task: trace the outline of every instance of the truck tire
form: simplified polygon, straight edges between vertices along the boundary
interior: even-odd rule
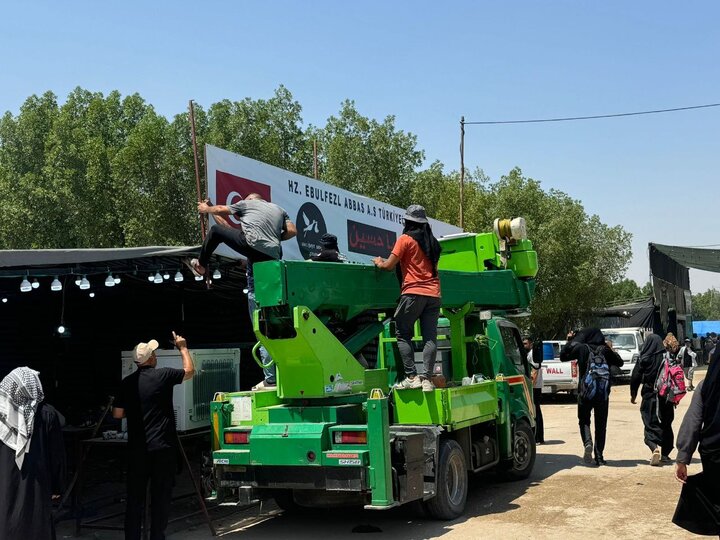
[[[513,432],[513,441],[512,445],[513,455],[512,460],[507,462],[504,475],[507,480],[518,480],[527,478],[531,474],[536,457],[536,444],[533,430],[527,422],[520,421],[516,423]]]
[[[279,508],[287,513],[293,513],[300,509],[300,506],[295,502],[293,490],[289,489],[272,490],[272,495]]]
[[[460,445],[455,440],[445,439],[440,442],[438,466],[436,477],[436,495],[424,503],[425,509],[429,516],[442,520],[450,520],[459,516],[464,512],[468,490],[468,478],[466,460]]]

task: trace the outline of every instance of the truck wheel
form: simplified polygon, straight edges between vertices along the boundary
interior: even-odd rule
[[[295,502],[293,490],[289,489],[279,489],[277,490],[273,490],[272,494],[275,501],[278,506],[284,511],[288,513],[295,512],[301,507]]]
[[[468,490],[468,478],[465,457],[459,444],[453,440],[446,439],[440,442],[438,466],[436,478],[436,495],[425,503],[426,512],[435,519],[448,520],[456,518],[464,512]]]
[[[518,422],[515,426],[514,431],[512,448],[513,454],[512,461],[507,462],[507,467],[504,474],[508,480],[518,480],[527,478],[531,474],[536,456],[536,444],[534,434],[532,428],[525,422]]]

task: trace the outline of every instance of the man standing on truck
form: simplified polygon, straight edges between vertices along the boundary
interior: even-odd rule
[[[533,337],[527,336],[523,338],[523,343],[526,353],[528,362],[532,369],[531,376],[533,383],[533,400],[535,408],[536,431],[535,436],[537,444],[544,444],[544,425],[541,407],[541,403],[543,384],[543,374],[542,369],[543,351],[542,342],[539,342],[540,347],[535,347]]]
[[[205,275],[211,255],[218,246],[223,243],[245,257],[247,261],[246,271],[249,309],[251,321],[257,306],[255,299],[253,268],[253,263],[283,258],[281,242],[295,237],[297,233],[296,227],[289,217],[286,211],[279,206],[266,201],[258,193],[251,193],[245,199],[231,205],[210,205],[208,201],[198,203],[198,212],[213,215],[218,224],[211,227],[203,243],[199,258],[191,260],[191,267],[196,274]],[[253,390],[276,388],[276,372],[274,364],[268,368],[264,368],[264,380],[255,386]],[[240,220],[240,228],[231,227],[223,217],[234,215]],[[272,359],[264,347],[260,347],[259,352],[264,365]]]
[[[141,536],[142,513],[145,503],[147,486],[150,481],[151,507],[151,539],[163,539],[168,521],[178,446],[172,398],[174,386],[192,378],[195,370],[185,339],[173,332],[174,343],[182,356],[183,369],[165,368],[156,369],[157,359],[155,352],[159,345],[156,340],[138,344],[133,351],[133,359],[137,367],[135,372],[123,379],[113,410],[113,417],[117,419],[126,417],[128,426],[128,460],[125,540],[139,540]]]
[[[586,328],[577,332],[570,332],[567,337],[568,341],[560,354],[560,361],[578,360],[578,365],[580,386],[578,394],[578,417],[581,438],[584,446],[583,461],[587,464],[592,464],[593,440],[590,429],[591,415],[594,411],[595,419],[595,442],[594,447],[595,461],[598,466],[606,464],[603,453],[605,444],[609,404],[609,389],[610,381],[608,368],[607,386],[607,392],[590,399],[582,396],[591,358],[593,356],[595,366],[604,359],[608,367],[615,366],[619,368],[623,365],[623,360],[616,352],[607,346],[603,333],[597,328]]]

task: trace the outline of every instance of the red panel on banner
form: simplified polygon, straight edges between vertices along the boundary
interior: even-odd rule
[[[271,202],[271,188],[269,185],[257,182],[228,173],[220,171],[216,171],[216,187],[217,201],[212,201],[216,204],[223,205],[230,205],[244,198],[251,193],[257,193],[262,196],[264,200]]]

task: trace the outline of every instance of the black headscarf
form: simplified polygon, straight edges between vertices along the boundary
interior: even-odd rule
[[[666,352],[662,338],[656,334],[651,334],[646,339],[642,347],[639,360],[633,370],[631,384],[631,395],[635,395],[633,389],[641,382],[649,387],[654,385],[663,362],[664,356]],[[640,379],[636,380],[636,375]]]
[[[439,243],[433,234],[429,223],[420,223],[406,219],[403,232],[415,240],[419,245],[421,249],[431,262],[432,266],[432,273],[433,277],[437,277],[437,266],[440,256],[441,248]]]
[[[605,337],[599,328],[592,327],[581,329],[577,334],[576,334],[572,341],[597,347],[605,345]]]

